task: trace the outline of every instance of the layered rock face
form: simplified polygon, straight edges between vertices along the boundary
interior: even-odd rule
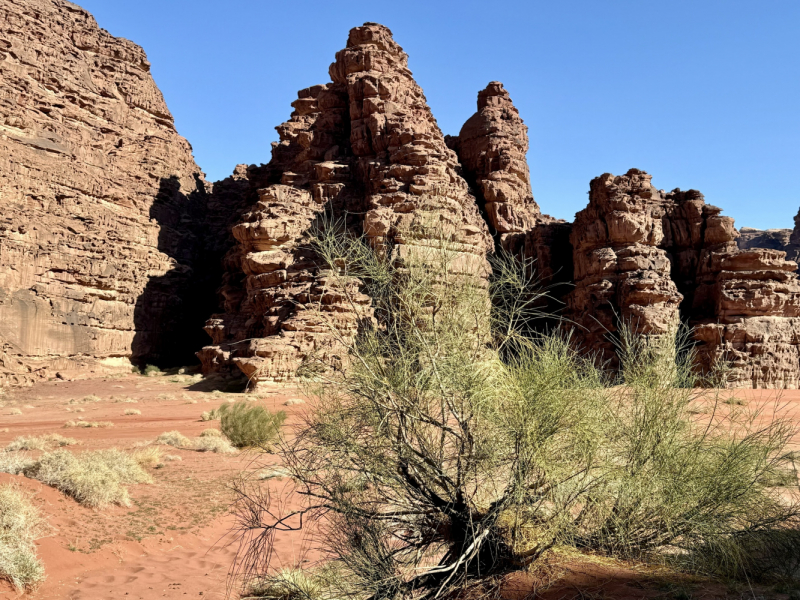
[[[632,168],[625,176],[604,175],[591,181],[589,207],[577,213],[570,238],[574,249],[574,272],[575,288],[568,295],[569,317],[580,326],[576,330],[578,338],[587,350],[599,353],[601,359],[614,361],[615,355],[609,333],[615,332],[619,321],[628,323],[635,332],[645,335],[661,335],[673,330],[679,322],[679,307],[683,298],[671,276],[672,264],[665,248],[669,243],[669,227],[666,221],[667,201],[662,192],[651,186],[651,175]]]
[[[527,262],[536,280],[549,289],[549,297],[541,308],[553,314],[561,312],[564,297],[569,290],[567,285],[573,278],[572,247],[569,240],[572,224],[542,214],[533,197],[526,154],[529,147],[528,130],[502,83],[491,82],[478,93],[477,112],[466,121],[457,137],[448,137],[448,145],[457,152],[465,177],[472,187],[498,247]]]
[[[611,339],[620,322],[628,323],[634,331],[648,336],[669,334],[681,318],[694,328],[702,371],[707,372],[722,361],[729,363],[728,385],[735,387],[797,387],[800,374],[798,303],[800,291],[795,262],[786,260],[784,251],[764,249],[739,250],[733,219],[720,215],[722,209],[706,204],[702,194],[694,190],[665,193],[654,188],[649,174],[633,169],[623,176],[604,175],[592,181],[589,207],[577,214],[572,233],[575,264],[575,288],[568,296],[569,317],[580,326],[575,332],[587,351],[599,352],[602,359],[615,360]]]
[[[787,252],[787,257],[792,257],[793,250],[791,243],[792,229],[775,229],[761,230],[747,227],[743,227],[739,229],[740,236],[737,240],[738,247],[743,250],[758,248],[782,250]]]
[[[321,218],[342,219],[352,232],[365,234],[375,248],[397,261],[443,242],[458,255],[453,266],[479,281],[487,274],[485,254],[491,249],[491,239],[466,182],[458,175],[456,154],[449,149],[407,65],[407,57],[384,26],[369,23],[351,30],[346,48],[339,52],[330,68],[332,83],[300,91],[290,120],[277,128],[280,138],[264,176],[268,186],[258,190],[259,201],[232,230],[239,244],[226,258],[226,283],[222,289],[225,312],[213,316],[205,327],[214,342],[199,353],[206,373],[237,366],[257,385],[259,381],[288,379],[312,356],[331,366],[342,360],[340,338],[352,335],[364,319],[371,319],[369,299],[358,292],[358,280],[342,281],[321,267],[310,241],[314,226]]]
[[[102,31],[90,14],[65,0],[0,0],[0,381],[22,383],[60,371],[96,369],[103,364],[128,364],[126,358],[142,361],[185,360],[209,303],[184,301],[186,297],[205,298],[210,284],[196,268],[196,262],[215,257],[201,249],[207,238],[223,234],[206,229],[207,201],[202,173],[193,160],[190,144],[176,132],[171,115],[150,73],[150,65],[141,47]]]

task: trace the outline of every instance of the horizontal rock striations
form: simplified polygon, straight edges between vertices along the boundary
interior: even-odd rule
[[[487,274],[485,254],[491,249],[490,237],[466,182],[459,175],[457,157],[449,148],[407,66],[407,57],[384,26],[369,23],[351,30],[346,48],[338,52],[330,70],[332,82],[299,91],[290,120],[277,128],[280,138],[266,171],[271,184],[257,191],[259,200],[233,229],[238,245],[227,257],[227,279],[222,291],[225,312],[213,316],[205,327],[214,342],[199,353],[206,373],[237,366],[256,386],[260,381],[292,378],[303,362],[314,356],[330,366],[342,361],[340,340],[355,333],[364,319],[371,320],[370,299],[360,293],[358,280],[340,281],[321,265],[310,242],[316,222],[344,219],[344,225],[357,234],[363,233],[373,246],[397,261],[443,242],[458,255],[454,267],[479,280]]]
[[[219,263],[219,253],[205,251],[227,236],[208,217],[205,183],[187,141],[176,133],[172,117],[150,73],[150,65],[143,50],[127,40],[110,36],[86,11],[65,0],[0,0],[0,381],[22,383],[63,371],[129,364],[128,357],[140,362],[185,361],[198,346],[197,330],[214,304],[213,290],[218,283],[197,265]]]

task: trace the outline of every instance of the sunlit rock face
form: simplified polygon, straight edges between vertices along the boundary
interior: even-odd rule
[[[204,252],[206,241],[218,238],[223,246],[227,233],[208,225],[206,185],[187,141],[176,132],[172,117],[150,73],[150,65],[142,48],[129,41],[111,36],[84,10],[65,0],[0,0],[0,382],[24,383],[59,373],[86,373],[115,367],[130,369],[129,358],[141,362],[186,362],[200,343],[197,331],[214,303],[214,269],[198,269],[198,264],[217,264],[220,256]]]
[[[457,255],[452,266],[480,282],[488,276],[486,255],[492,248],[491,237],[465,180],[460,176],[457,155],[448,147],[420,89],[408,68],[407,57],[385,26],[369,23],[351,30],[346,47],[337,53],[330,70],[331,82],[299,91],[290,120],[277,128],[280,139],[257,187],[258,200],[232,230],[238,244],[226,259],[226,280],[222,290],[224,312],[214,315],[205,325],[213,343],[199,353],[206,373],[237,367],[254,382],[291,379],[301,364],[312,356],[333,367],[343,361],[341,342],[354,334],[365,320],[371,320],[370,299],[359,292],[359,281],[334,279],[317,258],[309,240],[315,221],[327,213],[358,234],[363,233],[375,249],[397,260],[443,242]]]

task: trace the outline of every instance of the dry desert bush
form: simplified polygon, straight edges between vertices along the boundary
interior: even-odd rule
[[[622,323],[618,336],[620,371],[606,372],[576,350],[569,337],[559,333],[537,334],[529,326],[540,300],[527,267],[497,256],[488,290],[475,278],[464,275],[459,253],[445,240],[395,263],[372,251],[364,241],[340,236],[321,236],[316,248],[335,285],[346,297],[356,277],[372,299],[377,325],[366,324],[354,339],[338,338],[349,356],[336,371],[309,364],[311,408],[292,437],[278,438],[278,453],[304,503],[287,514],[267,487],[249,478],[238,481],[236,511],[242,543],[232,573],[261,581],[270,572],[274,535],[293,517],[316,526],[320,543],[342,576],[328,586],[327,595],[372,598],[435,598],[459,593],[473,585],[485,585],[509,572],[535,565],[554,548],[565,547],[731,577],[777,575],[789,556],[800,556],[798,488],[776,487],[776,476],[788,470],[787,445],[796,428],[782,416],[764,420],[748,409],[720,410],[722,393],[698,389],[693,348],[680,335],[638,336]],[[706,415],[692,414],[688,408],[700,394],[716,407]]]
[[[235,454],[238,452],[228,439],[222,436],[202,436],[197,438],[193,442],[193,446],[195,450],[202,452],[213,452],[221,454]]]
[[[22,473],[37,462],[25,452],[12,452],[10,453],[0,453],[0,473],[8,473],[12,475],[16,475]]]
[[[46,534],[48,529],[46,523],[27,495],[15,486],[7,484],[0,486],[0,577],[8,580],[19,590],[34,589],[45,577],[44,567],[36,555],[35,540]]]
[[[64,447],[79,444],[77,440],[65,437],[58,434],[47,434],[38,436],[21,436],[16,438],[6,446],[5,451],[8,452],[23,450],[46,450],[55,447]]]
[[[171,431],[160,434],[156,440],[156,443],[171,446],[182,449],[192,449],[192,443],[190,439],[177,431]]]
[[[8,413],[8,415],[12,416],[21,415],[24,413],[18,408],[11,408]]]
[[[137,415],[141,415],[141,410],[135,409],[127,409],[123,412],[125,416]]]
[[[126,485],[152,482],[151,478],[133,456],[116,449],[91,451],[75,454],[65,450],[58,450],[45,454],[31,467],[25,470],[25,475],[34,478],[63,492],[81,503],[91,507],[102,507],[109,504],[130,505],[130,499]]]
[[[71,420],[66,422],[63,427],[66,428],[106,428],[113,427],[115,423],[105,421],[95,422],[79,420]]]
[[[162,459],[161,450],[158,446],[154,446],[150,445],[138,450],[134,451],[132,455],[134,460],[141,466],[153,468],[160,464]]]

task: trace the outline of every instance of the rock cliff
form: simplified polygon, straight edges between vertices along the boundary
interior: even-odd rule
[[[0,381],[18,383],[73,370],[94,370],[136,362],[183,361],[200,344],[196,331],[214,305],[214,274],[196,270],[196,261],[219,257],[204,250],[208,238],[225,238],[207,218],[209,207],[202,173],[193,160],[190,144],[176,132],[172,117],[150,73],[150,65],[143,50],[127,40],[110,36],[86,11],[65,0],[0,0]],[[187,297],[212,300],[186,302]]]
[[[357,234],[363,233],[375,248],[399,260],[432,244],[444,241],[459,254],[455,267],[478,279],[487,275],[486,256],[492,242],[466,181],[459,175],[456,154],[448,148],[422,92],[408,69],[407,56],[386,27],[368,22],[350,31],[346,47],[338,53],[329,70],[332,82],[299,91],[290,120],[276,128],[280,137],[269,164],[261,169],[265,179],[252,185],[259,199],[232,230],[239,244],[226,258],[226,282],[222,289],[225,313],[214,314],[205,327],[214,342],[199,353],[206,373],[236,366],[254,382],[292,378],[302,362],[313,356],[330,365],[341,361],[339,336],[353,335],[362,319],[370,319],[369,298],[358,292],[359,281],[348,281],[351,293],[345,295],[316,258],[310,243],[310,232],[319,218],[345,219],[345,225]]]
[[[0,0],[0,386],[64,373],[122,368],[133,362],[185,363],[196,350],[206,372],[242,372],[254,382],[290,379],[310,357],[334,367],[344,360],[341,343],[374,317],[359,280],[333,277],[311,244],[315,228],[335,224],[364,237],[377,250],[398,263],[445,243],[456,255],[453,267],[481,289],[489,273],[487,254],[500,249],[528,262],[543,285],[554,287],[545,308],[566,315],[565,325],[584,349],[614,365],[613,335],[622,319],[643,335],[668,335],[682,319],[694,327],[701,370],[727,360],[729,385],[741,387],[797,387],[800,383],[800,288],[794,259],[800,236],[796,230],[736,231],[733,222],[695,190],[666,192],[653,187],[650,175],[635,168],[620,176],[605,174],[590,182],[589,204],[570,224],[542,214],[533,197],[527,160],[528,131],[503,84],[494,81],[478,93],[477,111],[454,137],[444,137],[408,67],[408,58],[387,27],[372,23],[354,28],[329,70],[331,82],[300,90],[266,166],[237,166],[230,178],[209,185],[193,159],[190,145],[177,132],[142,49],[99,28],[90,14],[66,0]]]

